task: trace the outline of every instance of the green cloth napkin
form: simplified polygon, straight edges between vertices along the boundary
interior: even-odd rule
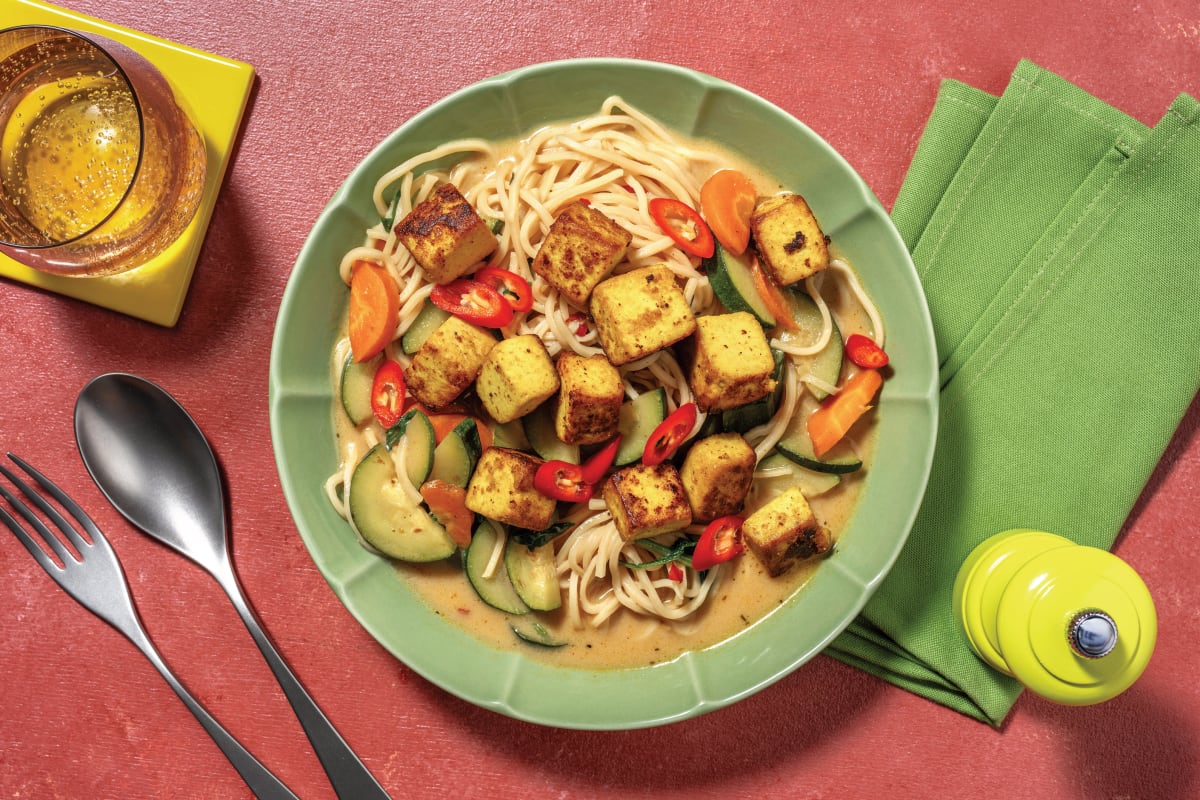
[[[1078,543],[1110,548],[1200,385],[1200,102],[1182,94],[1151,129],[1050,72],[1024,60],[999,99],[955,81],[945,81],[893,209],[893,218],[911,252],[927,296],[939,358],[941,384],[939,429],[930,482],[913,530],[896,564],[855,622],[825,651],[830,655],[955,710],[999,726],[1023,687],[989,667],[973,653],[952,612],[952,587],[959,568],[975,546],[1000,530],[1026,527],[1054,532]]]

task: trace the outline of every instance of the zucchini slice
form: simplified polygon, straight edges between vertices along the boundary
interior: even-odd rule
[[[806,292],[795,290],[785,290],[783,294],[791,310],[794,322],[800,327],[799,331],[781,331],[779,335],[782,342],[805,346],[815,343],[823,324],[819,308]],[[823,350],[812,356],[798,359],[800,375],[811,374],[828,385],[839,385],[844,359],[844,345],[842,335],[836,321],[832,319],[832,334],[829,342]],[[810,385],[809,389],[818,400],[823,400],[828,394]]]
[[[723,306],[731,312],[745,311],[751,313],[764,328],[770,329],[776,325],[776,320],[757,290],[747,254],[740,257],[731,254],[717,242],[712,257],[705,260],[703,265],[708,276],[714,293]]]
[[[805,498],[811,498],[825,493],[835,488],[840,484],[842,476],[836,473],[822,472],[801,466],[779,452],[772,452],[759,462],[756,470],[765,470],[778,471],[778,475],[758,479],[758,480],[779,481],[781,487],[798,486]]]
[[[352,522],[366,542],[388,557],[409,562],[431,562],[449,558],[458,548],[442,526],[437,523],[421,504],[417,503],[398,485],[393,460],[384,444],[378,444],[367,453],[354,470],[349,487],[348,508]]]
[[[532,549],[510,537],[506,544],[504,562],[509,579],[517,594],[527,606],[536,611],[550,611],[561,607],[561,596],[556,569],[553,542],[549,542],[536,548]]]
[[[521,419],[525,434],[530,446],[537,455],[546,461],[559,460],[575,464],[580,464],[580,446],[565,443],[559,439],[555,429],[556,400],[550,399]]]
[[[843,474],[856,471],[862,467],[862,461],[845,440],[841,441],[819,459],[815,454],[811,438],[807,430],[807,419],[803,414],[797,414],[792,419],[776,446],[778,452],[801,466],[820,472]]]
[[[343,364],[340,377],[340,397],[342,406],[350,419],[357,428],[372,420],[374,416],[371,400],[371,396],[375,374],[383,359],[382,353],[364,362],[356,362],[352,354],[348,354]]]
[[[721,417],[722,428],[727,431],[743,433],[768,422],[774,417],[783,394],[783,375],[787,356],[781,351],[772,348],[771,352],[774,360],[773,378],[776,382],[775,388],[770,395],[747,404],[722,412]]]
[[[439,479],[466,488],[482,451],[477,425],[474,418],[467,417],[446,435],[433,451],[432,466],[429,475],[430,479]]]
[[[482,519],[475,529],[464,559],[465,570],[469,581],[480,598],[492,607],[509,614],[522,615],[530,612],[529,606],[521,599],[510,580],[505,564],[499,564],[489,577],[484,575],[501,535],[494,521]]]
[[[389,449],[395,447],[402,437],[406,440],[404,465],[412,485],[419,487],[430,477],[434,463],[436,439],[432,423],[424,413],[415,409],[406,413],[394,427],[388,430],[386,441]]]
[[[743,434],[752,429],[769,422],[772,416],[768,400],[765,398],[725,411],[721,413],[721,425],[723,430]]]
[[[416,352],[432,332],[438,328],[450,315],[448,312],[436,306],[430,301],[426,299],[413,322],[402,336],[401,345],[403,352],[410,355]]]
[[[523,424],[519,418],[506,423],[501,423],[489,419],[486,423],[493,433],[493,446],[508,448],[527,452],[532,449],[525,434]]]
[[[556,648],[565,646],[567,642],[555,639],[547,628],[535,619],[532,619],[527,629],[524,625],[515,624],[510,626],[515,636],[520,640],[529,644],[549,648]]]
[[[619,412],[618,432],[621,436],[614,462],[615,466],[624,466],[639,460],[643,455],[647,441],[658,425],[665,419],[667,411],[666,390],[662,387],[658,387],[653,390],[642,393],[638,397],[623,403]]]

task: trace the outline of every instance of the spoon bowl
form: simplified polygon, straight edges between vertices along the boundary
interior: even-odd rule
[[[123,516],[144,532],[200,565],[222,586],[263,655],[292,706],[339,798],[383,800],[389,797],[306,692],[268,638],[243,595],[230,558],[225,496],[217,459],[199,426],[173,397],[156,384],[134,375],[111,373],[94,378],[81,392],[75,406],[75,433],[82,460],[101,492]]]
[[[205,437],[191,416],[169,395],[154,384],[130,375],[108,374],[91,381],[81,393],[75,408],[75,434],[82,459],[100,490],[120,513],[146,533],[215,574],[229,560],[225,497],[218,465]]]

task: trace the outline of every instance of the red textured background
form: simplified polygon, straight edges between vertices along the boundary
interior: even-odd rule
[[[273,323],[290,269],[310,227],[336,187],[377,142],[421,108],[479,78],[532,63],[576,56],[621,56],[673,62],[735,82],[795,114],[845,155],[890,208],[942,78],[953,77],[998,94],[1019,59],[1026,56],[1151,125],[1181,90],[1200,95],[1200,7],[1192,0],[1115,0],[966,4],[950,0],[822,3],[732,0],[677,4],[485,0],[314,2],[73,0],[71,9],[253,64],[260,75],[181,321],[170,331],[0,279],[0,448],[21,453],[57,476],[94,514],[120,551],[149,631],[182,678],[228,727],[304,798],[334,797],[289,707],[225,597],[205,575],[132,530],[101,498],[78,460],[70,415],[76,393],[93,375],[112,370],[137,372],[168,387],[189,409],[214,443],[230,486],[235,555],[247,593],[283,654],[318,702],[394,797],[901,798],[1200,798],[1200,692],[1195,681],[1197,493],[1200,488],[1200,408],[1195,403],[1127,525],[1116,551],[1142,574],[1157,598],[1161,631],[1156,655],[1139,684],[1108,704],[1071,710],[1025,695],[999,732],[821,656],[781,682],[731,708],[665,728],[623,733],[568,732],[513,721],[474,707],[432,687],[379,647],[342,608],[312,563],[289,517],[275,469],[268,427],[267,372]],[[5,532],[0,540],[0,798],[246,798],[250,792],[167,686],[131,646],[59,591]]]

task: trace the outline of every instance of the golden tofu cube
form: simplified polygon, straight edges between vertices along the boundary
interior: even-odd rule
[[[689,449],[680,469],[680,476],[692,510],[693,520],[701,522],[708,522],[723,516],[740,513],[751,486],[757,458],[754,450],[739,433],[724,433],[706,437],[698,441]]]
[[[751,217],[751,228],[760,258],[776,282],[781,286],[793,284],[827,268],[829,263],[828,240],[804,198],[796,194],[787,193],[771,197],[758,204]]]
[[[435,329],[415,353],[406,375],[408,391],[418,400],[432,410],[449,404],[474,382],[491,350],[496,346],[497,341],[491,332],[452,316]]]
[[[526,415],[558,391],[560,383],[558,373],[541,339],[532,334],[523,334],[500,341],[492,349],[485,360],[476,380],[476,393],[488,414],[499,423],[505,423]]]
[[[631,234],[605,215],[581,202],[575,202],[563,209],[555,220],[541,244],[531,266],[532,271],[540,275],[571,302],[584,308],[594,287],[607,277],[622,259],[631,240]]]
[[[751,514],[743,523],[742,534],[744,544],[753,553],[772,576],[782,575],[800,561],[828,552],[833,543],[829,531],[818,523],[807,501],[799,488],[792,486]]]
[[[755,318],[749,312],[735,312],[727,314],[702,316],[698,319],[689,382],[699,409],[708,412],[728,410],[765,397],[775,389],[776,381],[773,376],[775,364],[765,333]]]
[[[696,320],[685,295],[668,266],[660,264],[634,270],[608,278],[599,284],[593,292],[590,307],[600,342],[611,363],[620,366],[666,348],[691,335],[696,329]]]
[[[614,472],[603,485],[603,498],[621,536],[627,541],[650,537],[682,529],[691,524],[692,514],[678,470],[670,463],[665,462],[652,467],[639,463]]]
[[[534,485],[534,475],[543,462],[540,458],[517,450],[493,446],[483,451],[469,482],[465,502],[468,509],[489,519],[529,530],[542,531],[549,527],[556,510],[556,501],[538,492]]]
[[[555,431],[559,439],[568,444],[589,444],[607,441],[617,433],[620,409],[624,396],[624,388],[619,371],[602,355],[586,357],[567,351],[560,354],[555,364],[560,384],[555,416]]]
[[[452,281],[471,271],[474,266],[489,256],[498,247],[498,241],[489,227],[453,184],[446,183],[441,185],[397,224],[394,230],[399,240],[410,252],[432,282],[442,284]]]

